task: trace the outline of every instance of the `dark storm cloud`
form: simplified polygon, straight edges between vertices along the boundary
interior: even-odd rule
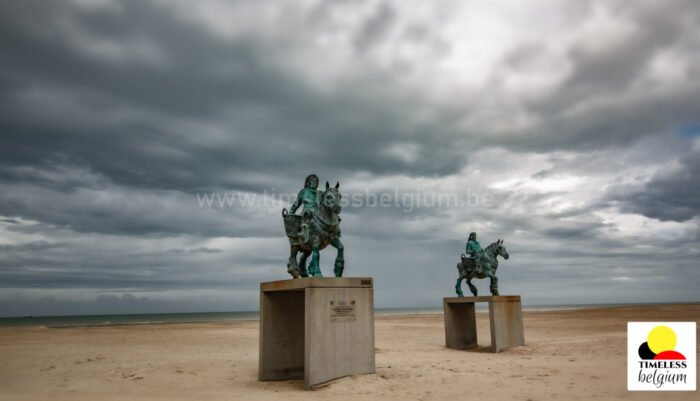
[[[69,191],[58,191],[33,185],[11,183],[5,185],[5,190],[0,195],[0,210],[4,215],[17,216],[54,226],[67,228],[79,232],[131,235],[171,235],[189,234],[205,236],[237,236],[241,237],[278,235],[276,218],[257,208],[264,205],[262,195],[253,199],[261,204],[244,207],[234,202],[231,207],[219,208],[200,205],[196,196],[176,191],[153,190],[149,191],[139,190],[129,187],[110,185],[100,189],[81,188]],[[31,224],[10,226],[6,229],[21,232],[35,232],[42,229]]]
[[[171,13],[147,2],[120,2],[121,11],[86,10],[56,1],[47,6],[28,2],[4,4],[2,27],[3,62],[2,131],[2,161],[10,171],[5,176],[13,179],[12,167],[29,165],[52,169],[65,165],[77,165],[97,171],[115,183],[150,188],[197,190],[209,188],[262,189],[268,182],[250,183],[234,172],[256,170],[263,174],[278,174],[287,166],[307,159],[311,168],[335,164],[337,170],[367,170],[376,173],[398,172],[433,175],[457,171],[465,161],[450,152],[435,152],[447,144],[447,139],[424,134],[445,130],[432,123],[419,126],[405,123],[411,102],[385,103],[356,92],[328,97],[303,84],[284,68],[284,44],[265,43],[253,37],[234,38],[225,41],[179,20]],[[419,145],[415,161],[409,162],[383,153],[398,139]],[[105,43],[106,55],[89,53],[83,42]],[[137,51],[142,44],[149,44],[143,55]],[[36,8],[41,11],[24,18]]]
[[[197,253],[219,253],[223,251],[220,249],[215,249],[203,247],[198,247],[200,248],[186,250],[184,249],[172,249],[171,252],[180,253],[180,252]]]
[[[16,245],[12,245],[0,244],[0,250],[7,253],[12,252],[17,252],[21,253],[29,251],[42,251],[50,249],[57,248],[63,245],[59,243],[51,243],[47,241],[35,241],[33,242],[24,243]]]
[[[289,50],[299,48],[307,38],[303,30],[286,38],[286,43],[270,42],[264,35],[221,38],[200,26],[185,23],[174,12],[159,8],[154,2],[119,2],[119,9],[85,9],[57,1],[41,8],[31,2],[11,3],[3,13],[3,78],[7,88],[2,97],[3,160],[7,179],[18,179],[15,167],[29,165],[55,169],[65,165],[89,168],[118,184],[194,192],[214,188],[239,189],[259,191],[273,183],[280,173],[294,176],[329,166],[336,176],[359,170],[379,175],[390,173],[435,176],[457,173],[468,163],[459,148],[476,149],[482,140],[470,137],[469,130],[490,129],[476,126],[463,133],[452,127],[452,121],[471,112],[462,106],[430,103],[405,94],[386,71],[367,69],[346,89],[342,83],[331,97],[304,83],[285,65]],[[669,26],[668,20],[634,15],[645,28],[604,52],[591,52],[574,43],[570,52],[575,68],[555,99],[526,106],[545,120],[547,125],[525,135],[496,137],[495,142],[514,148],[588,148],[629,142],[641,134],[652,134],[697,114],[698,85],[670,99],[651,98],[632,105],[618,103],[571,118],[562,114],[587,99],[625,87],[659,49],[676,43],[687,24]],[[397,19],[390,5],[380,4],[369,14],[354,34],[357,40],[381,45],[383,32]],[[527,43],[509,60],[526,58],[524,54],[542,52],[541,45]],[[420,109],[434,109],[437,118],[412,122],[413,113]],[[309,15],[300,17],[314,29],[334,29]],[[411,156],[404,158],[392,151],[398,145],[412,146]],[[255,170],[262,176],[260,182],[252,182],[241,172]],[[291,30],[298,21],[280,21],[280,31]],[[286,168],[307,160],[308,167]],[[386,85],[381,92],[374,89],[379,81]],[[650,112],[660,104],[668,109]],[[625,80],[610,75],[619,72]],[[37,179],[25,173],[24,179]]]
[[[79,289],[83,288],[120,290],[125,291],[152,291],[192,289],[245,290],[260,272],[275,270],[285,251],[263,253],[261,247],[250,244],[247,252],[217,249],[203,246],[162,249],[158,239],[139,237],[123,240],[113,237],[101,238],[44,227],[43,231],[55,238],[66,238],[63,242],[38,241],[16,245],[4,245],[0,247],[3,257],[0,261],[3,288]],[[201,243],[194,237],[177,243]]]
[[[685,24],[680,23],[672,13],[642,13],[620,7],[612,11],[613,16],[621,18],[617,22],[621,29],[630,31],[623,34],[623,39],[601,37],[602,44],[586,43],[582,40],[573,44],[568,53],[574,62],[575,68],[565,83],[568,89],[579,101],[602,91],[607,92],[611,87],[624,89],[642,73],[657,51],[669,47],[681,39],[687,33]],[[689,15],[693,20],[697,17]],[[583,40],[590,41],[590,37]]]
[[[393,9],[388,3],[384,3],[374,12],[372,16],[365,21],[361,29],[355,39],[355,46],[361,51],[365,51],[372,45],[381,41],[387,30],[391,25],[392,20],[395,16]]]
[[[550,150],[557,149],[593,150],[608,147],[617,147],[632,144],[642,137],[677,130],[696,120],[700,110],[700,83],[697,78],[699,62],[698,53],[700,46],[692,28],[700,22],[700,10],[684,0],[645,7],[628,7],[626,3],[611,3],[589,2],[579,21],[589,17],[604,4],[609,6],[608,12],[621,33],[607,35],[604,27],[569,44],[567,55],[573,69],[555,89],[556,96],[537,97],[523,102],[525,108],[532,114],[542,118],[543,124],[527,131],[527,135],[505,136],[499,141],[504,145],[516,149]],[[648,74],[656,59],[670,51],[682,52],[687,68],[685,82],[669,91],[657,83],[649,82]],[[524,42],[513,49],[504,59],[504,69],[496,73],[497,78],[504,71],[525,70],[549,51],[546,45],[536,42]]]
[[[700,149],[694,149],[683,156],[679,161],[679,166],[669,166],[658,173],[648,182],[643,185],[634,187],[616,187],[611,190],[610,199],[621,203],[621,209],[626,212],[637,213],[664,221],[672,221],[683,222],[700,217]]]

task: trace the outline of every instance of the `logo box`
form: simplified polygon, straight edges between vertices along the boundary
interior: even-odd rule
[[[627,334],[628,346],[627,354],[628,386],[628,391],[696,391],[696,322],[628,322],[628,330]]]

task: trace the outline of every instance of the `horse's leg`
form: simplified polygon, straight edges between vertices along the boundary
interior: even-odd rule
[[[344,269],[344,249],[343,245],[340,240],[336,237],[331,241],[331,245],[337,249],[337,256],[335,261],[335,265],[334,272],[336,277],[341,277]]]
[[[457,293],[459,297],[463,297],[464,296],[461,289],[461,283],[464,277],[460,274],[458,277],[455,288]]]
[[[490,290],[492,295],[497,296],[499,295],[498,288],[498,279],[494,273],[488,270],[487,274],[490,278]]]
[[[288,273],[291,274],[294,279],[298,278],[299,276],[299,267],[297,263],[296,256],[299,250],[298,246],[296,246],[292,245],[290,249],[290,255],[289,260],[287,265],[288,269]]]
[[[473,285],[471,281],[472,277],[467,277],[467,283],[470,290],[474,296],[477,296],[478,290],[477,292],[477,288]]]
[[[308,252],[302,251],[302,254],[299,260],[299,275],[302,277],[308,277],[308,273],[306,265],[307,257],[309,256],[310,252]]]
[[[315,237],[312,243],[312,258],[311,263],[309,266],[309,274],[313,277],[322,277],[322,275],[319,266],[319,257],[320,259],[319,249],[320,245],[319,244],[320,241]]]

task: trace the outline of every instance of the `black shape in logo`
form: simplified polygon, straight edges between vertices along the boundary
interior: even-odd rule
[[[656,357],[657,353],[656,355],[649,347],[647,342],[643,342],[640,346],[638,350],[638,353],[641,359],[646,360],[652,360]]]

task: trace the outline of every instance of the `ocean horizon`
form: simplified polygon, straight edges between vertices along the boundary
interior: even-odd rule
[[[206,312],[172,313],[120,314],[86,315],[43,316],[0,317],[0,327],[20,327],[43,326],[50,328],[91,327],[130,325],[165,324],[238,321],[259,319],[259,311],[231,311],[229,312]],[[663,305],[674,304],[693,304],[697,302],[665,302],[661,303],[619,303],[585,304],[545,305],[523,305],[523,311],[550,311],[623,306]],[[375,316],[426,314],[439,314],[443,313],[442,307],[408,307],[406,308],[375,308]],[[476,310],[480,312],[489,310],[486,302],[477,303]]]

